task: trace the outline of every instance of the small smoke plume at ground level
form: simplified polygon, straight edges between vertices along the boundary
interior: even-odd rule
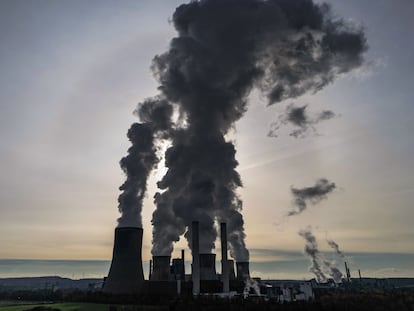
[[[342,280],[342,275],[341,271],[337,268],[335,262],[327,260],[319,250],[318,245],[316,238],[312,232],[311,226],[297,233],[305,240],[305,246],[304,250],[306,255],[311,259],[311,265],[308,270],[315,275],[317,281],[322,283],[328,281],[328,276],[332,278],[336,283],[340,283]]]

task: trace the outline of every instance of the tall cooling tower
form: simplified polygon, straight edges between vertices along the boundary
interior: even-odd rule
[[[237,275],[237,279],[241,280],[245,280],[250,278],[249,266],[249,262],[236,262]]]
[[[153,256],[153,270],[151,276],[151,281],[168,281],[170,277],[170,256]]]
[[[201,254],[199,255],[200,269],[200,280],[215,280],[217,279],[215,263],[215,254]]]
[[[112,261],[108,276],[104,283],[103,292],[115,294],[134,294],[139,293],[142,288],[144,281],[141,252],[142,250],[142,243],[143,229],[134,227],[123,227],[115,229],[115,235]]]

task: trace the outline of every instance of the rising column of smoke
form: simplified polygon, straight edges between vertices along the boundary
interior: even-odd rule
[[[306,254],[310,257],[312,264],[310,268],[309,266],[309,271],[314,274],[318,282],[326,282],[327,278],[323,271],[322,267],[320,265],[320,253],[318,249],[318,245],[315,237],[312,233],[310,228],[299,231],[299,235],[304,238],[306,242],[304,250]]]
[[[307,187],[301,188],[297,188],[291,187],[291,192],[294,198],[294,209],[289,212],[288,215],[289,216],[297,215],[303,212],[307,207],[307,203],[309,202],[313,204],[317,204],[322,200],[326,199],[328,194],[332,192],[336,187],[335,183],[331,182],[328,179],[322,178],[316,181],[314,186]]]
[[[340,270],[336,267],[334,262],[327,260],[319,250],[316,238],[313,234],[310,227],[308,228],[299,232],[299,235],[304,238],[306,243],[304,250],[311,260],[312,265],[309,267],[309,271],[314,274],[318,282],[327,282],[327,274],[337,283],[341,282],[342,274]]]
[[[310,92],[316,92],[332,81],[340,74],[345,73],[361,65],[363,61],[363,53],[367,47],[363,31],[340,19],[334,19],[327,4],[315,4],[312,0],[200,0],[179,6],[171,19],[178,34],[171,41],[168,51],[154,58],[152,68],[160,84],[161,97],[173,105],[178,113],[174,131],[169,137],[171,145],[165,153],[165,165],[169,169],[157,186],[162,190],[155,198],[157,208],[153,215],[153,254],[169,255],[173,244],[195,219],[200,222],[200,252],[211,252],[217,235],[214,225],[216,219],[228,222],[229,247],[235,259],[239,261],[247,260],[249,255],[245,244],[244,222],[241,214],[242,202],[236,192],[242,184],[237,170],[236,151],[233,143],[224,137],[247,110],[247,97],[254,86],[266,94],[269,105]],[[192,232],[187,232],[185,236],[189,239]]]
[[[137,113],[143,123],[133,123],[128,131],[127,136],[132,145],[128,150],[128,155],[121,159],[120,165],[126,176],[126,181],[118,188],[122,191],[118,198],[119,206],[118,206],[121,216],[118,220],[118,227],[142,227],[142,220],[141,216],[142,202],[146,192],[148,176],[153,168],[158,163],[157,150],[154,138],[158,137],[162,138],[171,129],[171,122],[172,108],[165,100],[157,99],[152,99],[140,104]]]

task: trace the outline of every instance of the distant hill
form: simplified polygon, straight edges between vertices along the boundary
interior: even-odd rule
[[[91,278],[74,280],[69,278],[64,278],[57,276],[45,276],[43,277],[31,277],[9,278],[0,278],[0,289],[12,289],[16,290],[39,289],[49,289],[53,290],[64,289],[70,289],[87,290],[101,288],[103,280],[101,279]]]

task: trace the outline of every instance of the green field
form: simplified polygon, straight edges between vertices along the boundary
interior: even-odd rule
[[[109,305],[104,304],[82,303],[59,303],[57,304],[42,304],[40,305],[36,304],[24,305],[4,306],[0,306],[0,311],[21,311],[33,308],[37,306],[45,306],[59,309],[63,311],[109,311]]]

